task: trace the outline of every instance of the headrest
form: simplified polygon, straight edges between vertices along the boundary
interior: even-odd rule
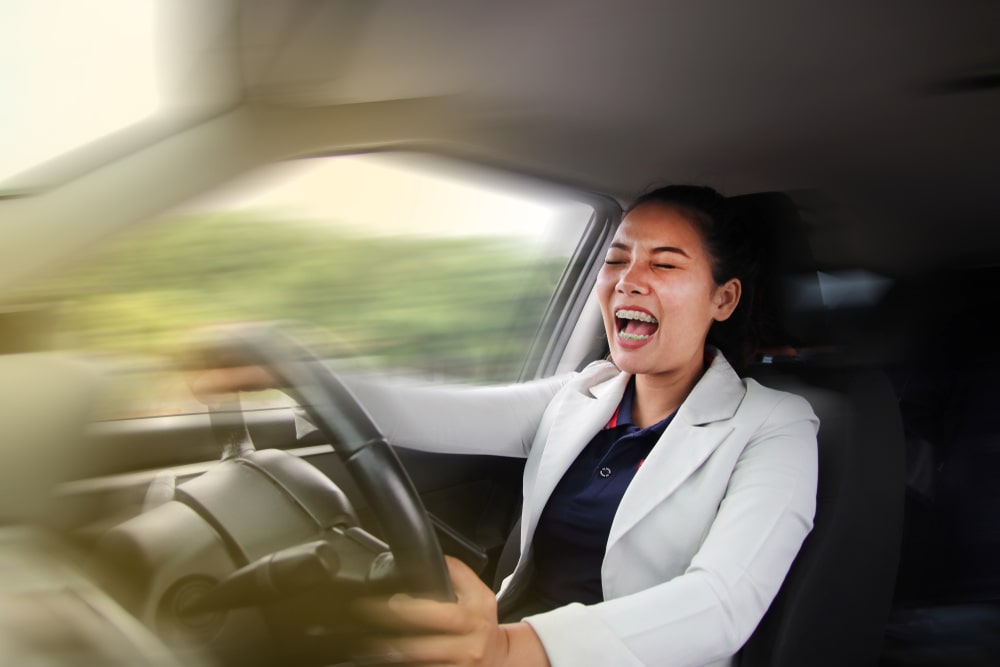
[[[767,192],[731,197],[730,201],[734,208],[734,214],[745,222],[753,232],[759,244],[761,264],[756,296],[760,328],[760,346],[762,350],[807,347],[831,342],[825,339],[824,315],[817,268],[808,237],[808,230],[793,199],[785,193]]]

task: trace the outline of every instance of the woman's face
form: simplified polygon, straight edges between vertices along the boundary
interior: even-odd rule
[[[705,339],[712,322],[728,319],[738,303],[741,287],[737,278],[717,286],[712,275],[711,260],[694,225],[673,207],[651,202],[640,206],[626,216],[616,233],[598,277],[595,289],[599,299],[612,357],[617,366],[627,372],[638,374],[666,374],[700,369],[703,363]]]

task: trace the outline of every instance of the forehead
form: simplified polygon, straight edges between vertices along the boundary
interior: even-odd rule
[[[653,203],[649,203],[638,207],[625,216],[615,235],[614,242],[631,247],[680,247],[692,256],[704,254],[702,239],[697,227],[681,212],[674,207]]]

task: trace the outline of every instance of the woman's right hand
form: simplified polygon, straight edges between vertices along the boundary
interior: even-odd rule
[[[456,598],[453,603],[417,598],[398,593],[387,600],[367,600],[359,604],[359,610],[376,626],[394,630],[400,634],[372,641],[374,654],[386,662],[413,665],[447,665],[455,667],[549,667],[549,662],[541,641],[529,624],[522,623],[499,625],[497,618],[497,606],[495,594],[470,568],[455,558],[446,555],[445,559]]]

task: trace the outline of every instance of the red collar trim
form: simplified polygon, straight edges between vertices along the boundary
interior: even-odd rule
[[[611,429],[616,427],[618,421],[621,404],[619,403],[614,412],[605,429]]]

